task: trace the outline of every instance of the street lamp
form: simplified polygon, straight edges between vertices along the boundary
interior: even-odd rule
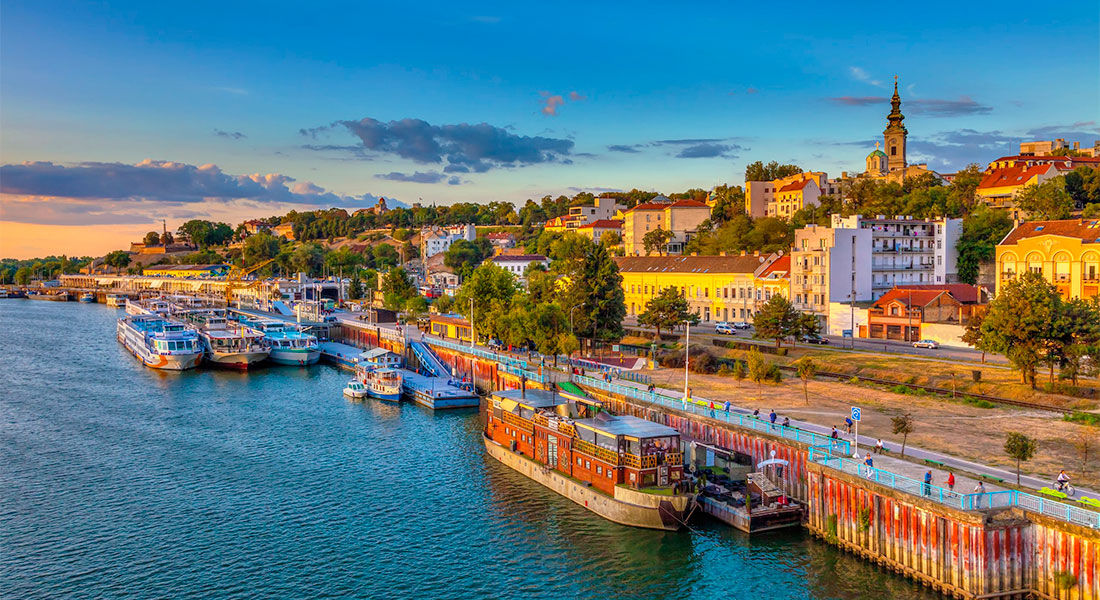
[[[573,317],[574,312],[576,309],[584,306],[585,302],[582,301],[581,303],[574,306],[570,311],[570,332],[572,336],[574,334]]]

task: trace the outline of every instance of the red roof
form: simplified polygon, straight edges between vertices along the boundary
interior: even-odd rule
[[[981,298],[978,287],[972,285],[961,283],[956,283],[952,284],[924,284],[898,285],[893,289],[900,290],[929,291],[946,291],[955,299],[964,304],[979,304]]]
[[[760,273],[761,278],[773,273],[789,273],[791,269],[791,256],[788,254],[780,257]]]
[[[511,239],[514,237],[513,234],[505,232],[500,232],[496,233],[490,233],[486,235],[486,239]]]
[[[626,212],[641,210],[664,210],[671,207],[678,208],[708,208],[708,204],[696,200],[686,199],[670,203],[658,203],[650,202],[637,205]]]
[[[1078,166],[1085,164],[1100,165],[1100,157],[1091,157],[1075,156],[1071,157],[1058,155],[1037,156],[1019,155],[1002,157],[992,161],[993,163],[1009,161],[1024,162],[1031,162],[1035,164],[1045,163],[1048,164],[1059,164],[1066,168],[1073,166]]]
[[[777,190],[776,189],[776,193],[788,192],[801,190],[813,180],[811,179],[804,179],[802,180],[796,181],[785,185]]]
[[[579,229],[592,228],[622,229],[622,221],[602,219],[579,227]]]
[[[931,290],[914,290],[894,288],[886,293],[875,302],[874,306],[879,307],[885,306],[891,302],[898,301],[906,306],[916,306],[921,307],[926,306],[941,295],[947,293],[946,290],[939,289]]]
[[[1014,244],[1023,239],[1045,235],[1050,235],[1080,239],[1085,243],[1093,244],[1100,243],[1100,219],[1070,219],[1068,220],[1040,221],[1024,222],[1011,231],[999,245],[1005,245]]]
[[[996,169],[985,176],[979,185],[978,189],[1023,185],[1035,176],[1047,174],[1053,165],[1045,164],[1028,167],[1021,167],[1015,166]]]
[[[632,208],[628,212],[632,211],[643,210],[663,210],[672,205],[665,203],[642,203],[644,204],[639,204]]]
[[[501,255],[495,256],[490,259],[494,262],[543,262],[547,260],[547,257],[541,255],[529,254],[523,254],[519,255]]]

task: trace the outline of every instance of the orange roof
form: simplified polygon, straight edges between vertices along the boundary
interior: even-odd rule
[[[760,273],[760,277],[764,277],[774,273],[783,273],[784,275],[790,272],[791,268],[791,258],[789,254],[780,257]]]
[[[909,307],[914,306],[921,307],[926,306],[942,294],[951,295],[944,290],[920,290],[902,289],[894,288],[886,293],[875,302],[874,306],[879,307],[885,306],[891,302],[898,301],[902,304]]]
[[[546,222],[546,227],[560,227],[564,226],[562,217],[554,217]]]
[[[801,190],[809,183],[814,180],[810,179],[803,179],[785,185],[777,190],[776,189],[776,193],[788,192]]]
[[[1074,238],[1082,240],[1082,242],[1090,244],[1100,243],[1100,219],[1070,219],[1069,220],[1035,221],[1022,223],[1010,232],[999,245],[1007,245],[1014,244],[1023,239],[1047,235]]]
[[[593,228],[622,229],[622,222],[614,220],[602,219],[579,227],[579,229]]]
[[[1035,176],[1047,174],[1054,165],[1045,164],[1028,167],[1021,167],[1017,166],[995,169],[983,178],[982,182],[979,184],[978,189],[982,189],[999,187],[1024,185]]]
[[[898,285],[893,289],[900,290],[929,291],[946,291],[955,299],[964,304],[973,304],[980,303],[980,298],[979,289],[975,286],[962,283],[955,283],[953,284],[922,284]]]

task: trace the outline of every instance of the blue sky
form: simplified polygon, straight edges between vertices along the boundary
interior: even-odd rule
[[[943,172],[1012,152],[1020,139],[1066,137],[1090,145],[1099,137],[1098,11],[1042,10],[1033,3],[924,3],[918,6],[816,3],[797,4],[651,3],[378,3],[316,4],[3,2],[0,23],[0,158],[5,170],[3,221],[44,225],[139,226],[163,216],[270,214],[313,201],[361,205],[383,195],[406,202],[517,201],[584,189],[648,188],[666,192],[741,181],[744,165],[755,160],[790,161],[832,174],[858,170],[884,127],[893,75],[898,74],[913,158]],[[239,189],[242,175],[263,174],[264,193]],[[135,177],[118,177],[110,163],[132,166],[150,160]],[[54,162],[49,168],[23,168],[24,161]],[[202,179],[213,174],[221,179],[216,192]],[[162,197],[156,189],[179,184],[175,193]]]

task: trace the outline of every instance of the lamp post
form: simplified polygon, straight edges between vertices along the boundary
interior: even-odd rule
[[[685,344],[685,354],[684,389],[684,402],[686,403],[690,396],[689,392],[690,390],[688,385],[689,369],[689,361],[690,355],[689,351],[690,347],[690,330],[691,324],[690,320],[685,320],[686,335]]]

